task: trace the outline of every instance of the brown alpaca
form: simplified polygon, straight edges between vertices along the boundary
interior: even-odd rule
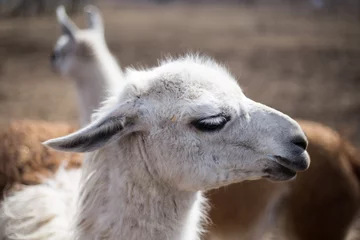
[[[59,166],[65,164],[67,168],[77,168],[81,166],[83,157],[79,154],[74,154],[55,151],[45,147],[40,143],[52,137],[55,137],[76,131],[76,127],[65,123],[40,121],[38,120],[14,120],[6,124],[2,124],[1,128],[0,137],[0,190],[4,191],[5,187],[10,188],[22,185],[33,185],[42,183],[42,181],[52,175],[58,170]]]
[[[342,138],[333,130],[320,124],[308,121],[298,121],[308,137],[309,142],[308,151],[311,158],[311,164],[308,170],[299,174],[294,181],[276,183],[264,180],[234,184],[227,187],[211,191],[207,194],[212,208],[209,216],[212,221],[207,238],[212,239],[258,239],[263,234],[253,227],[264,221],[264,215],[270,215],[279,210],[284,214],[283,225],[288,239],[305,240],[340,240],[345,238],[360,205],[360,188],[359,184],[360,162],[359,155],[351,144]]]

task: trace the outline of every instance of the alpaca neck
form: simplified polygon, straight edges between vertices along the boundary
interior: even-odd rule
[[[123,74],[116,60],[107,48],[108,47],[97,47],[96,50],[94,59],[90,60],[83,69],[85,71],[78,71],[71,74],[74,79],[78,101],[78,106],[80,114],[80,122],[81,126],[85,126],[90,122],[92,113],[99,107],[101,103],[107,97],[109,90],[118,89],[119,85],[123,83]]]
[[[134,137],[133,141],[123,141],[94,153],[87,155],[88,159],[84,162],[83,183],[77,221],[77,240],[102,239],[113,240],[117,239],[138,240],[199,240],[198,230],[201,220],[201,209],[202,197],[199,192],[180,191],[158,182],[152,177],[157,174],[151,170],[145,149],[142,140]],[[115,153],[114,148],[119,148]],[[121,145],[122,150],[118,152]]]

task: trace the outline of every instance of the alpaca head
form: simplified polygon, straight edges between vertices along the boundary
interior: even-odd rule
[[[87,67],[92,67],[92,60],[94,59],[97,49],[103,49],[106,45],[104,37],[104,30],[102,18],[99,10],[95,6],[89,5],[85,9],[88,21],[88,29],[79,29],[67,15],[63,6],[59,6],[56,11],[58,21],[61,27],[62,34],[57,41],[51,56],[51,64],[54,70],[63,75],[71,75],[82,69],[87,69]]]
[[[142,71],[128,70],[126,74],[127,86],[122,89],[100,109],[98,117],[86,127],[70,135],[47,141],[46,145],[62,151],[88,152],[106,148],[104,151],[99,151],[96,155],[107,154],[109,148],[114,148],[118,151],[122,151],[122,142],[137,139],[136,144],[142,144],[145,152],[144,156],[156,179],[179,189],[191,191],[212,189],[240,181],[259,178],[265,178],[273,180],[287,180],[293,178],[297,171],[304,171],[309,165],[309,158],[306,151],[307,140],[299,125],[288,116],[269,107],[253,101],[245,96],[234,78],[222,67],[211,60],[199,57],[190,56],[165,62],[158,67]]]

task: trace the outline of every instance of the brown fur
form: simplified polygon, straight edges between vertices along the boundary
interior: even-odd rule
[[[210,228],[210,233],[214,233],[224,239],[240,239],[234,236],[243,236],[246,240],[246,233],[250,234],[249,229],[257,223],[271,201],[275,200],[279,193],[289,191],[281,202],[286,221],[285,228],[290,239],[310,240],[315,239],[339,240],[343,239],[359,207],[360,201],[359,173],[360,167],[357,151],[333,130],[317,123],[304,121],[299,122],[307,135],[310,143],[308,149],[312,161],[309,169],[298,175],[296,181],[277,183],[264,180],[254,181],[248,181],[211,191],[207,193],[211,205],[210,218],[213,223]],[[14,189],[22,184],[38,184],[42,182],[43,177],[48,177],[55,173],[64,160],[68,161],[68,168],[81,167],[82,159],[81,154],[59,152],[51,150],[40,143],[48,139],[64,135],[74,131],[75,127],[65,123],[51,123],[42,121],[24,120],[21,121],[12,121],[9,125],[1,126],[0,141],[0,185],[1,189],[10,184]]]
[[[299,174],[294,181],[278,183],[263,180],[239,183],[215,190],[208,193],[212,207],[210,217],[213,223],[210,227],[209,232],[216,235],[221,239],[241,239],[236,235],[246,237],[246,233],[258,220],[266,210],[266,206],[273,197],[277,196],[279,192],[284,191],[286,197],[280,202],[282,211],[284,215],[284,225],[288,239],[309,240],[339,240],[344,239],[360,205],[360,193],[359,178],[360,162],[359,155],[351,144],[340,137],[338,133],[327,127],[313,122],[305,121],[298,121],[309,138],[308,152],[311,158],[311,164],[308,170]]]
[[[27,120],[21,120],[19,121],[12,121],[7,124],[3,124],[0,128],[0,190],[4,190],[5,186],[20,187],[16,184],[23,184],[28,185],[41,183],[43,179],[48,177],[55,173],[61,164],[64,164],[64,160],[67,161],[67,168],[73,168],[80,167],[82,162],[82,158],[80,154],[67,153],[51,150],[40,143],[54,137],[58,137],[75,131],[75,127],[65,123],[51,123],[43,121]]]

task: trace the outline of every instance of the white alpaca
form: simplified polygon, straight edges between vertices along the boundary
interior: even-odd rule
[[[50,146],[59,150],[81,152],[93,152],[87,155],[83,168],[83,177],[75,228],[75,239],[183,239],[190,240],[199,238],[198,231],[200,227],[202,199],[199,191],[212,189],[249,179],[266,178],[274,180],[287,180],[295,177],[295,171],[305,170],[310,163],[306,150],[306,139],[299,125],[286,115],[246,98],[232,76],[223,68],[211,60],[195,57],[187,57],[176,60],[165,62],[158,67],[143,71],[129,70],[125,76],[127,84],[116,93],[101,110],[98,118],[88,126],[71,135],[45,142]]]
[[[43,184],[36,186],[26,187],[21,191],[16,193],[5,201],[4,209],[9,211],[5,211],[5,219],[8,217],[7,221],[2,221],[7,227],[5,233],[6,239],[65,239],[69,238],[70,220],[75,207],[72,203],[76,201],[77,181],[80,173],[77,169],[70,172],[60,171],[54,180],[50,179]],[[194,239],[193,235],[196,234],[196,224],[200,215],[199,210],[201,199],[195,203],[193,209],[189,214],[189,226],[194,226],[186,229],[183,233],[183,239]],[[57,211],[51,208],[51,206],[68,206],[68,211]],[[113,82],[109,81],[103,81],[110,85],[116,81],[115,77],[109,79],[115,79]],[[71,65],[61,69],[66,72],[67,69],[71,69]],[[56,65],[58,66],[67,65],[65,61]],[[221,70],[215,63],[210,65]],[[99,92],[94,86],[87,82],[92,88]],[[85,116],[90,115],[89,112],[82,115]],[[101,77],[101,81],[107,78]],[[77,63],[74,59],[72,64]],[[65,44],[68,47],[73,45]],[[80,54],[74,57],[83,56]],[[17,218],[20,214],[23,217]],[[58,46],[66,46],[64,45],[58,44]],[[62,47],[57,49],[67,49]],[[82,103],[90,103],[90,101],[84,102]],[[73,40],[72,44],[77,43]],[[137,73],[142,75],[145,73]],[[100,96],[97,101],[102,97]],[[119,86],[119,89],[123,88]],[[59,59],[54,60],[59,61]]]
[[[313,172],[306,171],[305,178],[302,178],[282,184],[278,184],[267,181],[261,181],[242,183],[229,186],[224,190],[218,189],[207,193],[212,207],[209,218],[213,224],[209,225],[209,236],[220,235],[219,238],[223,239],[230,236],[237,236],[234,238],[239,238],[260,239],[263,234],[273,223],[271,216],[279,215],[274,205],[279,205],[285,191],[288,194],[296,194],[297,191],[293,191],[295,183],[301,186],[302,196],[296,196],[297,202],[303,202],[303,198],[312,190],[323,196],[318,201],[323,201],[323,209],[327,209],[331,203],[328,199],[328,195],[326,190],[321,184],[315,189],[307,187],[302,181],[302,179],[309,179],[314,175],[319,176],[322,174],[323,178],[341,179],[345,178],[352,182],[356,179],[350,174],[345,175],[342,166],[348,164],[347,162],[340,166],[336,166],[336,173],[334,177],[330,177],[324,168],[331,168],[332,164],[328,164],[317,171]],[[308,135],[309,141],[317,144],[317,148],[311,148],[309,153],[315,162],[321,162],[323,159],[318,157],[318,153],[328,154],[327,161],[333,161],[344,162],[336,157],[332,156],[330,151],[326,147],[327,141],[329,134],[333,136],[331,130],[323,127],[316,123],[297,120],[300,125]],[[351,215],[341,219],[337,216],[336,211],[342,211],[341,205],[348,205],[347,211],[355,214],[354,207],[350,207],[351,203],[358,200],[352,198],[346,200],[335,209],[332,207],[334,213],[328,214],[319,214],[318,219],[334,219],[334,215],[338,221],[333,221],[333,233],[339,232],[347,222]],[[105,95],[103,88],[99,88],[95,81],[86,81],[85,87],[80,84],[75,84],[77,92],[84,96],[83,91],[92,92],[95,97],[94,102],[99,101],[101,95]],[[305,226],[304,222],[309,218],[314,215],[314,209],[318,207],[314,200],[313,204],[302,209],[306,215],[310,217],[294,221],[289,216],[286,220],[289,225],[298,226]],[[85,66],[88,62],[93,63],[89,59],[79,56],[76,52],[77,41],[72,42],[75,46],[71,48],[72,52],[67,53],[74,58],[78,66]],[[96,8],[92,7],[87,7],[92,10],[92,21],[98,23],[100,29],[103,29],[101,16]],[[336,196],[339,192],[353,192],[353,190],[347,186],[337,188],[332,184],[331,192],[332,196]],[[72,21],[63,21],[59,17],[59,22],[63,29],[70,29],[64,32],[65,36],[71,30],[73,35],[76,35],[83,30],[72,30],[72,26],[66,27],[66,23]],[[71,58],[62,58],[55,67],[60,72],[62,72],[62,65],[70,64]],[[61,58],[61,49],[63,45],[60,39],[54,52],[54,59]],[[112,89],[112,84],[120,84],[117,82],[104,80],[105,76],[98,76],[100,82]],[[308,232],[310,223],[300,233],[293,231],[296,236],[302,239],[308,238],[301,236],[302,232]],[[294,214],[296,207],[288,207],[287,214]],[[313,137],[316,132],[321,132],[323,138]],[[317,228],[319,232],[329,232],[328,229],[321,229],[317,224]],[[82,42],[91,42],[93,38],[82,38]],[[90,67],[82,67],[84,68],[75,68],[76,71],[84,71]],[[90,119],[90,111],[87,111],[86,119]],[[91,104],[87,109],[92,109],[95,104]],[[85,99],[79,102],[87,103],[90,102]],[[340,149],[335,152],[344,155]],[[290,200],[286,200],[280,204],[286,204]],[[97,67],[96,64],[90,66],[92,69]],[[110,71],[112,71],[114,66],[110,64]],[[85,45],[94,47],[94,45],[88,43]],[[291,233],[289,226],[285,228]],[[107,56],[112,55],[107,51]],[[80,104],[80,108],[86,106]],[[107,47],[102,49],[108,51]],[[62,13],[57,16],[64,16]],[[340,138],[339,142],[344,142]],[[257,199],[262,199],[261,203]],[[100,73],[107,71],[98,71]],[[62,74],[66,75],[67,71]],[[252,207],[248,207],[251,203]],[[95,57],[103,56],[104,54]]]
[[[122,71],[114,57],[110,52],[106,43],[104,35],[104,30],[102,18],[99,10],[93,6],[88,6],[84,9],[88,17],[89,29],[79,29],[71,20],[67,15],[63,6],[57,8],[57,17],[62,29],[63,34],[57,42],[51,57],[51,61],[53,68],[64,76],[69,77],[74,81],[79,105],[80,117],[80,122],[83,127],[90,122],[90,117],[94,110],[98,108],[107,95],[107,90],[117,89],[120,85],[124,84]]]

